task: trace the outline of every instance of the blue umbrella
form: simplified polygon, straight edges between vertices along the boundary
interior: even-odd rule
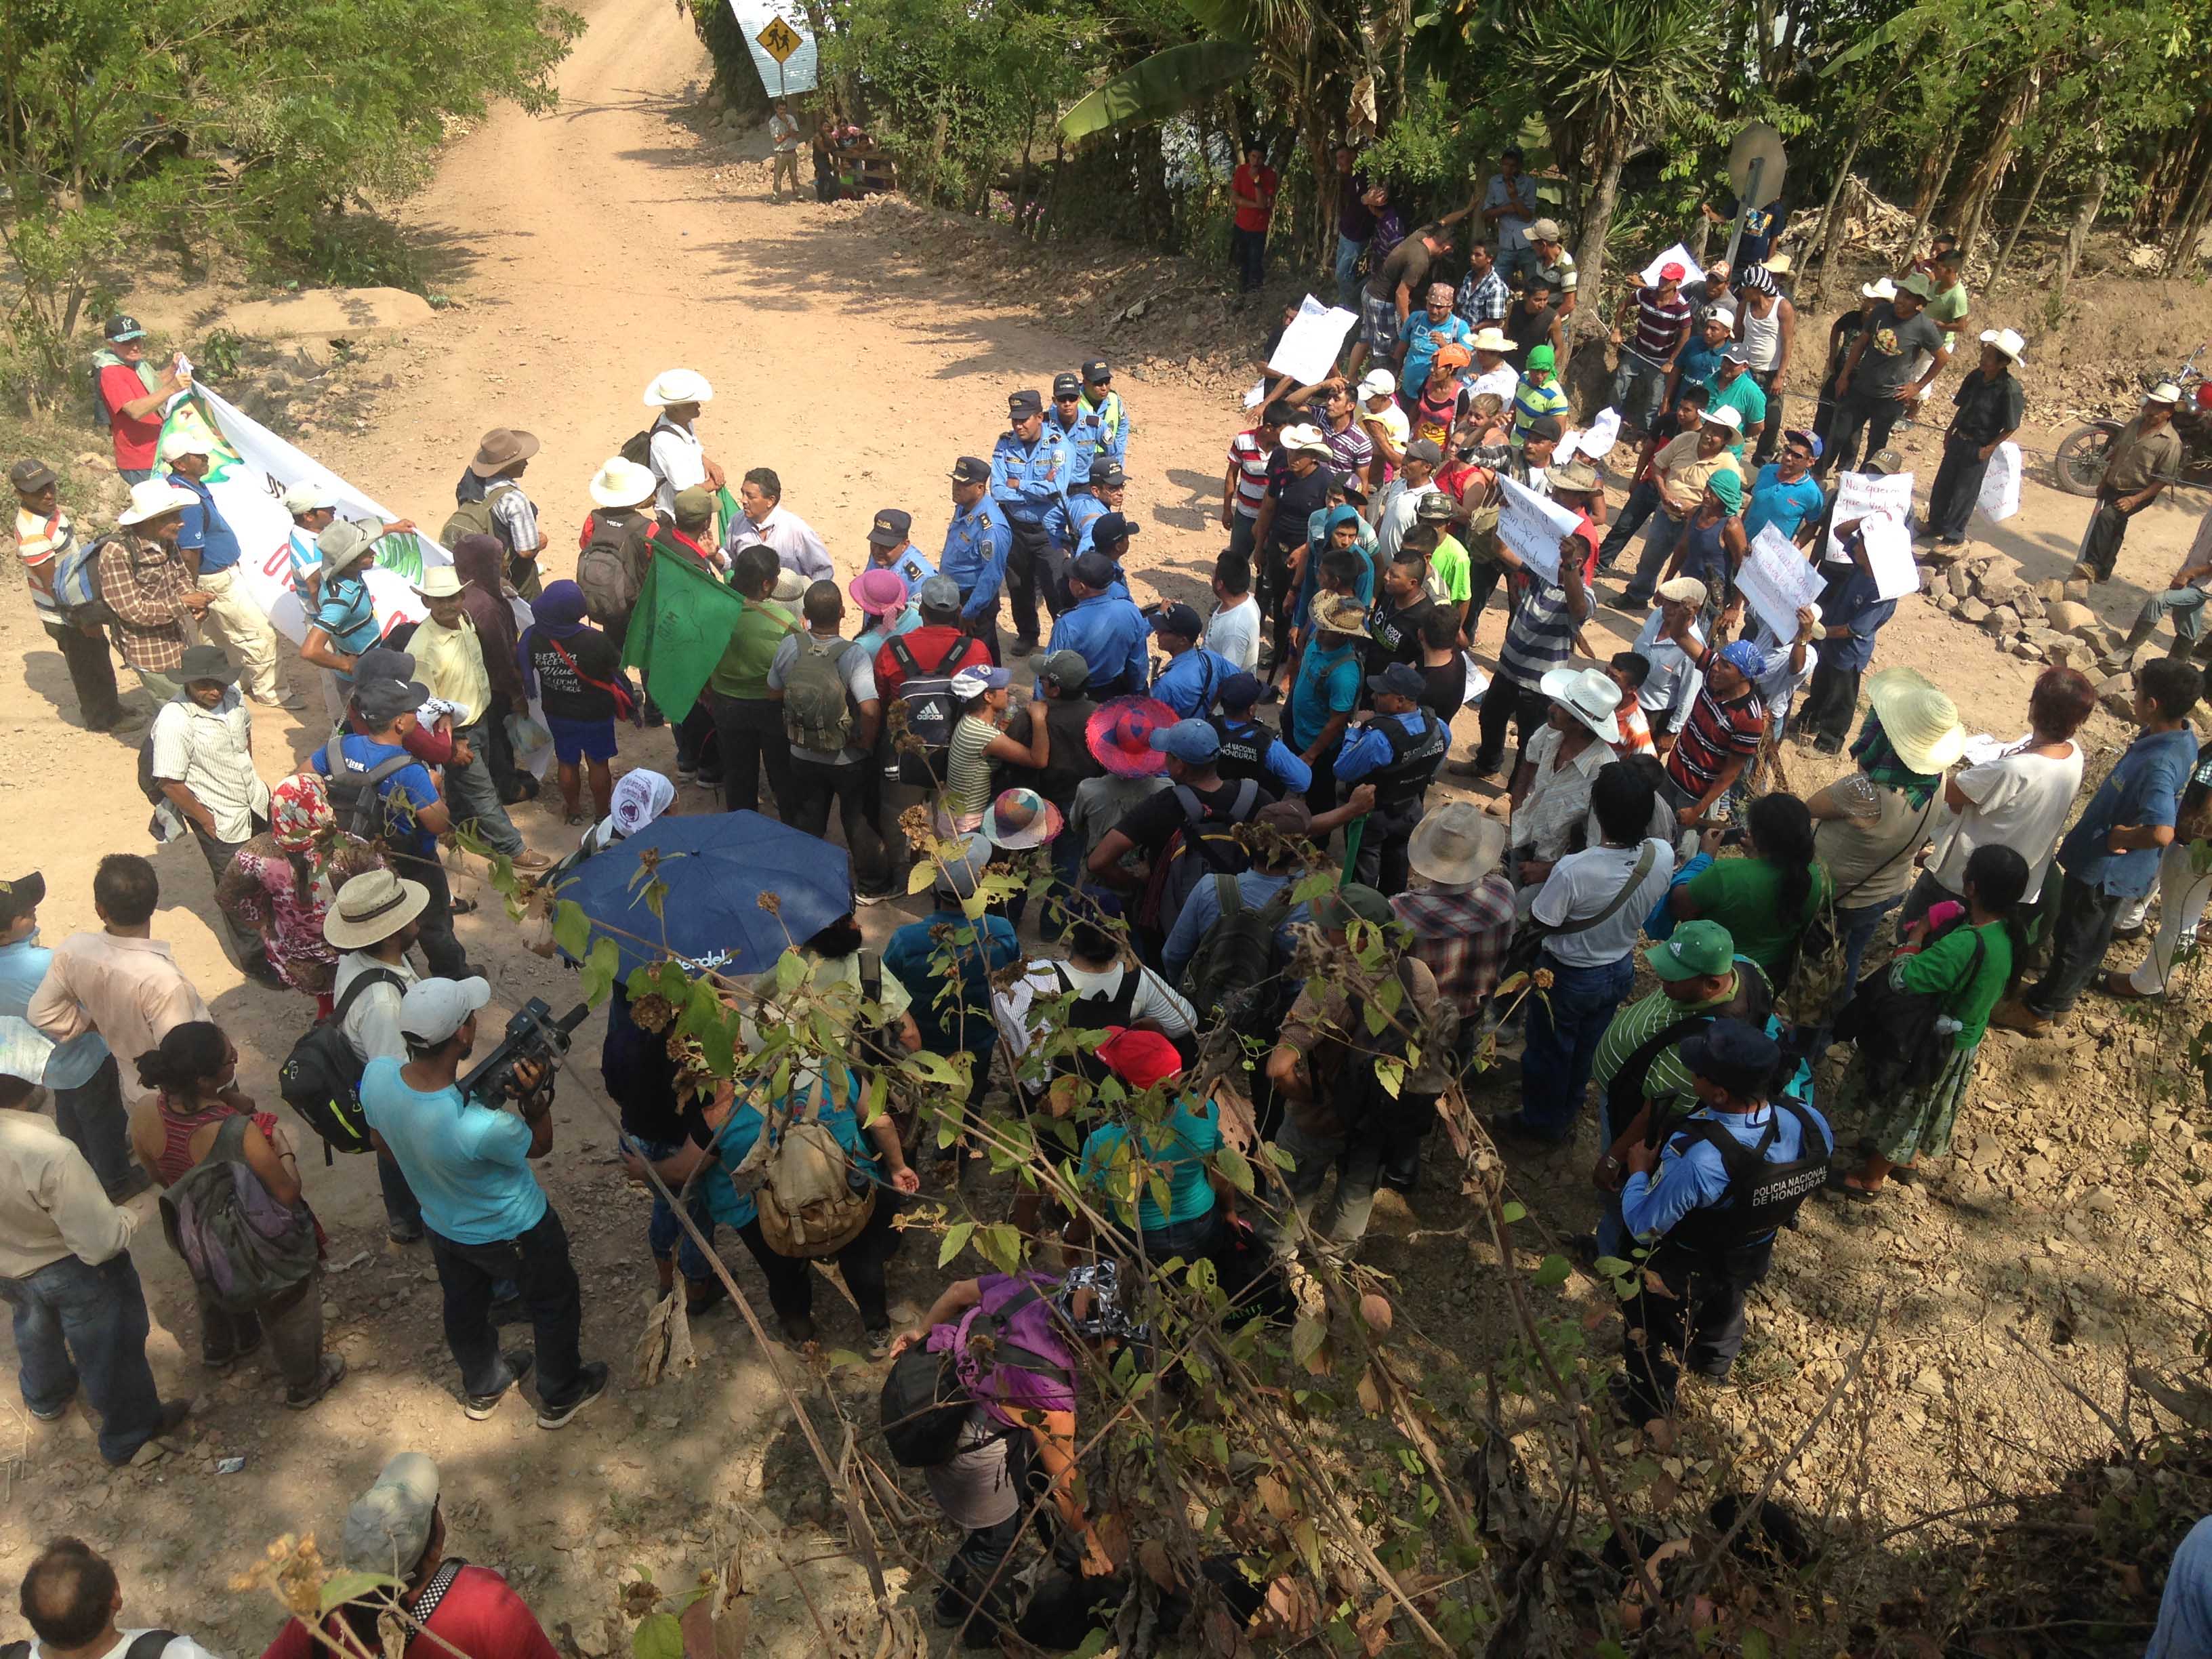
[[[663,817],[585,860],[557,894],[579,904],[598,933],[614,939],[621,951],[623,975],[660,958],[660,944],[691,968],[737,975],[764,971],[790,944],[801,943],[854,908],[849,856],[844,849],[750,811]],[[666,887],[659,919],[646,902],[648,878],[640,878],[641,855],[650,848],[659,855],[653,878]],[[773,914],[757,902],[762,895],[775,895],[779,909]]]

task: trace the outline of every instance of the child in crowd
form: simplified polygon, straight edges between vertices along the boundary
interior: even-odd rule
[[[618,652],[607,635],[584,621],[586,599],[574,581],[560,580],[547,584],[533,607],[535,620],[520,637],[519,661],[526,685],[538,694],[553,741],[566,822],[574,827],[588,822],[580,803],[580,763],[587,766],[597,817],[611,809],[612,780],[609,763],[617,754],[616,719],[634,720],[638,704],[622,677]]]

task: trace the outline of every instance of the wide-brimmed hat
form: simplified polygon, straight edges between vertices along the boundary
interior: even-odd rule
[[[1542,694],[1570,712],[1595,734],[1611,743],[1619,737],[1617,714],[1622,694],[1617,684],[1602,669],[1553,669],[1543,673],[1539,683]]]
[[[1994,346],[2005,356],[2016,363],[2022,361],[2026,343],[2024,337],[2012,328],[1983,331],[1978,337],[1980,343]]]
[[[686,404],[703,404],[712,401],[714,395],[713,388],[702,374],[687,368],[674,368],[658,374],[645,390],[641,401],[647,406],[662,407]]]
[[[1514,343],[1499,329],[1493,325],[1486,327],[1476,333],[1468,346],[1473,352],[1486,352],[1498,355],[1509,354],[1514,349]]]
[[[1923,301],[1932,297],[1933,289],[1930,280],[1923,272],[1913,271],[1898,283],[1892,298],[1908,295]]]
[[[165,434],[160,442],[160,456],[168,461],[188,454],[212,458],[215,450],[208,439],[188,428],[179,428]]]
[[[1732,406],[1720,405],[1707,409],[1702,417],[1702,424],[1720,426],[1733,433],[1741,433],[1743,422],[1741,412]]]
[[[1279,447],[1287,451],[1326,455],[1331,453],[1320,429],[1310,423],[1301,422],[1285,428],[1278,438]]]
[[[587,491],[595,505],[612,508],[638,506],[657,495],[659,481],[649,469],[617,455],[605,461],[590,482]]]
[[[1174,708],[1155,698],[1127,695],[1109,700],[1095,710],[1086,721],[1085,736],[1090,752],[1107,771],[1121,777],[1151,776],[1164,770],[1169,757],[1152,745],[1153,733],[1176,725],[1182,717]]]
[[[2145,402],[2174,404],[2180,401],[2182,394],[2178,385],[2171,381],[2160,381],[2145,394]]]
[[[1022,850],[1048,843],[1060,834],[1063,821],[1060,809],[1029,787],[1013,787],[1000,792],[985,812],[981,830],[993,846],[1007,850]]]
[[[905,578],[896,570],[888,567],[871,567],[860,572],[848,585],[848,593],[865,613],[878,617],[890,617],[902,613],[909,601],[909,590]]]
[[[1352,595],[1322,592],[1315,596],[1310,609],[1311,619],[1317,629],[1337,635],[1368,638],[1365,623],[1366,608]]]
[[[1869,677],[1866,688],[1873,710],[1892,749],[1908,769],[1923,775],[1938,774],[1962,757],[1967,738],[1951,696],[1913,668],[1899,666],[1881,671]]]
[[[1407,852],[1413,872],[1441,886],[1461,887],[1474,884],[1498,868],[1506,848],[1509,831],[1505,823],[1486,814],[1472,801],[1454,800],[1424,815],[1412,833]]]
[[[343,1531],[344,1564],[356,1571],[406,1577],[421,1561],[428,1546],[439,1501],[440,1475],[436,1464],[422,1452],[405,1451],[394,1455],[384,1467],[376,1481],[349,1510]]]
[[[234,684],[239,675],[221,647],[202,644],[186,647],[173,676],[180,684],[187,685],[198,682],[212,682],[228,685]]]
[[[118,525],[125,527],[134,526],[171,514],[176,514],[197,504],[197,497],[188,491],[159,479],[148,479],[132,485],[128,505],[117,519]]]
[[[456,596],[463,592],[464,586],[455,568],[449,565],[427,567],[421,580],[414,584],[416,592],[426,599],[439,599]]]
[[[401,878],[387,869],[368,871],[344,882],[323,921],[325,939],[340,951],[361,949],[385,940],[422,914],[428,902],[428,889],[421,884]]]
[[[335,576],[372,552],[378,537],[361,523],[338,518],[318,532],[316,543],[326,577]]]
[[[1596,469],[1585,461],[1578,459],[1550,469],[1547,479],[1553,489],[1574,494],[1596,493],[1603,488],[1603,480]]]
[[[1868,299],[1885,301],[1894,298],[1897,290],[1895,285],[1890,278],[1884,276],[1862,285],[1860,291],[1862,296]]]
[[[469,464],[469,471],[478,477],[490,477],[518,462],[537,454],[541,442],[534,434],[519,429],[493,428],[484,433],[477,453]]]

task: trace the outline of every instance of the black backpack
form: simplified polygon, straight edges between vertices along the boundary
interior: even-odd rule
[[[1850,1002],[1835,1014],[1834,1029],[1837,1039],[1855,1043],[1868,1068],[1869,1099],[1882,1099],[1896,1092],[1928,1087],[1941,1075],[1955,1047],[1952,1036],[1936,1030],[1944,1001],[1957,987],[1937,992],[1906,992],[1892,988],[1888,964],[1859,981]],[[1977,932],[1971,961],[1960,984],[1970,984],[1981,970],[1986,944]],[[1927,943],[1966,924],[1962,916]]]
[[[1194,789],[1183,783],[1171,788],[1186,817],[1155,860],[1147,889],[1139,905],[1138,921],[1164,934],[1171,931],[1184,902],[1206,874],[1240,874],[1249,867],[1250,853],[1234,831],[1250,820],[1258,803],[1259,786],[1255,779],[1237,780],[1229,805],[1216,817]]]
[[[1264,1034],[1275,1029],[1288,992],[1278,935],[1292,907],[1293,880],[1287,880],[1263,907],[1246,906],[1237,876],[1217,872],[1213,878],[1220,913],[1185,967],[1184,991],[1200,1017],[1200,1027],[1220,1025],[1240,1031]]]
[[[368,1131],[358,1092],[365,1065],[343,1033],[343,1024],[354,1002],[373,984],[387,983],[404,990],[404,981],[390,969],[371,969],[356,975],[330,1012],[297,1040],[279,1071],[279,1092],[290,1107],[323,1139],[326,1166],[333,1163],[332,1152],[356,1153],[370,1150]]]
[[[650,468],[651,461],[650,445],[653,428],[648,428],[637,432],[623,442],[618,452],[620,457],[634,465]]]
[[[1711,1119],[1693,1118],[1679,1124],[1672,1133],[1711,1145],[1721,1156],[1729,1182],[1723,1204],[1691,1210],[1665,1234],[1666,1242],[1698,1252],[1723,1252],[1742,1246],[1759,1236],[1793,1224],[1802,1201],[1825,1185],[1834,1147],[1804,1108],[1792,1097],[1781,1094],[1771,1101],[1770,1122],[1757,1147],[1747,1147]],[[1768,1163],[1765,1154],[1778,1136],[1778,1114],[1786,1110],[1797,1119],[1802,1138],[1800,1157],[1785,1163]]]
[[[942,1466],[959,1450],[959,1440],[976,1399],[957,1376],[956,1352],[933,1353],[919,1342],[902,1353],[887,1373],[879,1398],[879,1417],[887,1448],[902,1467],[924,1468]],[[1005,1336],[1013,1316],[1041,1298],[1034,1285],[1026,1285],[993,1314],[976,1313],[968,1324],[968,1340],[988,1339],[994,1367],[1006,1365],[1066,1382],[1072,1380],[1060,1364]],[[1004,1438],[1014,1431],[1001,1427],[991,1437]]]
[[[900,781],[925,789],[943,783],[945,762],[958,711],[951,687],[955,671],[975,641],[964,633],[955,639],[934,669],[925,671],[903,636],[895,636],[887,644],[902,672],[900,696],[907,736],[924,745],[925,755],[900,751],[897,763]]]
[[[1675,1019],[1656,1030],[1624,1060],[1607,1085],[1605,1106],[1607,1121],[1614,1135],[1625,1131],[1645,1102],[1644,1086],[1650,1067],[1662,1053],[1688,1036],[1703,1030],[1721,1018],[1736,1018],[1763,1030],[1773,1005],[1770,982],[1754,964],[1738,965],[1739,986],[1737,996],[1728,1004]],[[1784,1078],[1778,1076],[1773,1081],[1778,1088]],[[1784,1059],[1785,1073],[1791,1062]]]
[[[325,780],[326,794],[340,830],[372,842],[382,839],[389,830],[381,791],[382,783],[414,761],[405,753],[388,757],[367,770],[357,770],[344,758],[341,744],[338,754],[333,757],[334,769]]]
[[[179,1638],[177,1632],[163,1629],[154,1629],[143,1632],[132,1639],[125,1652],[124,1659],[160,1659],[167,1644]],[[0,1659],[28,1659],[33,1645],[30,1641],[18,1640],[0,1645]]]

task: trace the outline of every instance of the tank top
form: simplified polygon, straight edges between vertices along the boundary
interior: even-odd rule
[[[1729,520],[1724,518],[1701,527],[1693,514],[1683,528],[1682,541],[1684,550],[1680,568],[1682,575],[1705,581],[1710,592],[1717,595],[1726,585],[1730,574],[1727,555],[1722,545],[1722,537]]]
[[[163,1147],[154,1165],[164,1186],[173,1185],[199,1162],[191,1150],[191,1140],[200,1128],[219,1124],[236,1112],[226,1103],[187,1115],[173,1112],[167,1095],[157,1096],[157,1114],[163,1137]],[[273,1113],[256,1113],[251,1121],[272,1145],[276,1120]]]
[[[1778,300],[1766,316],[1762,319],[1746,303],[1742,315],[1743,341],[1751,369],[1759,373],[1771,372],[1777,365],[1780,349],[1781,301]]]

